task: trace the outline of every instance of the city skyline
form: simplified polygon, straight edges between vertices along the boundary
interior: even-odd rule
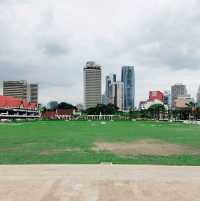
[[[195,91],[193,90],[194,93],[189,93],[192,91],[188,90],[188,85],[182,82],[178,82],[176,83],[174,82],[173,84],[166,89],[167,88],[159,88],[159,86],[156,87],[155,90],[149,89],[147,87],[147,92],[144,96],[144,98],[142,99],[138,99],[136,95],[135,98],[135,107],[138,107],[141,101],[142,101],[149,97],[148,96],[147,94],[150,91],[154,91],[159,90],[163,92],[164,94],[167,90],[168,91],[171,93],[171,87],[178,84],[182,84],[186,86],[188,94],[193,100],[199,102],[197,97],[199,92],[200,85],[196,86],[195,85],[195,89],[197,86],[197,91]],[[101,72],[101,94],[104,95],[105,92],[104,89],[106,86],[106,79],[105,81],[103,77],[102,74],[105,74]],[[65,99],[61,99],[58,97],[54,98],[56,99],[48,99],[48,101],[43,102],[39,101],[37,102],[42,104],[46,104],[50,101],[54,100],[58,101],[62,101],[69,102]],[[0,95],[3,95],[3,81],[0,81]],[[83,104],[84,106],[84,97],[82,101],[72,102],[71,103],[75,105],[76,104]],[[121,75],[115,72],[116,73],[109,73],[110,77],[112,75],[116,76],[115,77],[116,80],[116,77],[121,77]],[[83,82],[82,89],[84,88],[84,79]],[[22,80],[12,80],[15,81],[24,81]],[[84,90],[82,90],[83,93],[83,97],[84,95]],[[107,75],[105,75],[105,78],[109,76]],[[137,76],[136,75],[135,80],[137,80]],[[32,82],[28,81],[31,83],[34,83]],[[138,89],[134,90],[137,91],[137,90]],[[122,69],[123,65],[121,68]],[[134,68],[135,70],[135,65]],[[38,82],[37,84],[39,84]],[[101,70],[102,72],[102,69]]]
[[[1,35],[0,40],[1,44],[0,51],[0,80],[29,80],[40,84],[40,91],[39,102],[46,103],[51,100],[59,99],[59,101],[66,101],[74,104],[79,103],[83,103],[83,89],[82,66],[89,60],[93,60],[102,65],[102,78],[111,72],[115,72],[119,78],[122,65],[136,65],[136,105],[142,100],[146,99],[149,90],[169,90],[172,85],[176,83],[184,83],[192,97],[196,97],[197,90],[200,84],[199,78],[200,70],[200,60],[199,51],[200,41],[199,36],[200,30],[196,28],[200,26],[199,17],[199,0],[194,0],[190,1],[184,0],[180,1],[164,0],[151,0],[147,2],[142,0],[108,1],[84,1],[76,0],[67,2],[63,0],[50,2],[46,0],[40,2],[31,0],[29,1],[0,1],[1,19],[0,17]],[[105,89],[105,82],[101,87]]]

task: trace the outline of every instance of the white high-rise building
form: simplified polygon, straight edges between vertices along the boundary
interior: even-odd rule
[[[113,104],[119,108],[119,111],[123,111],[124,109],[124,83],[119,81],[112,83],[112,104]]]
[[[84,68],[84,105],[85,109],[92,108],[90,107],[95,107],[96,105],[101,103],[101,66],[92,61],[88,61],[86,64],[86,66]]]
[[[6,96],[10,96],[15,97],[20,99],[25,100],[29,102],[33,102],[38,103],[38,84],[32,83],[28,83],[27,81],[23,80],[19,81],[3,81],[3,95]]]

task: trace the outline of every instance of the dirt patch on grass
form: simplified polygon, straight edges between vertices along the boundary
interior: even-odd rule
[[[50,155],[61,154],[67,152],[79,152],[82,150],[79,148],[64,148],[62,149],[46,149],[41,151],[40,154],[41,155]]]
[[[167,143],[159,140],[149,139],[145,139],[147,140],[140,140],[129,143],[112,143],[101,141],[97,141],[93,150],[98,151],[109,151],[115,154],[123,156],[132,155],[154,155],[167,156],[171,155],[198,154],[200,153],[199,150],[195,150],[188,146]]]
[[[0,147],[0,152],[16,152],[22,149],[24,147],[22,145],[18,145],[14,147]]]

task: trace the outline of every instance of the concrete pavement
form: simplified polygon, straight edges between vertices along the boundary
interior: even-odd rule
[[[119,165],[30,165],[8,166],[0,166],[0,201],[200,201],[200,167],[186,167],[164,166]]]

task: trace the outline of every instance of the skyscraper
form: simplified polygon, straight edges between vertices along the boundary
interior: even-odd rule
[[[112,88],[112,104],[113,104],[118,107],[120,111],[123,111],[124,105],[124,83],[119,81],[115,82],[113,82],[111,86]]]
[[[134,66],[124,66],[122,67],[121,80],[124,84],[124,110],[127,111],[132,108],[134,108],[135,104],[135,77]]]
[[[106,77],[106,82],[105,95],[107,100],[107,104],[110,103],[111,103],[112,99],[112,83],[116,82],[116,74],[111,74],[107,76]]]
[[[10,96],[25,100],[29,102],[33,102],[38,103],[38,84],[32,83],[28,83],[27,81],[23,80],[19,81],[3,81],[3,95],[6,96]]]
[[[197,97],[196,98],[197,100],[196,101],[199,106],[200,104],[200,85],[197,92]]]
[[[171,87],[171,101],[172,101],[171,105],[172,109],[174,109],[176,105],[175,100],[180,97],[188,97],[186,86],[180,83],[181,84],[176,84]]]
[[[85,109],[92,108],[90,107],[95,107],[96,105],[101,103],[101,66],[92,61],[88,61],[86,64],[86,66],[84,68],[84,105]]]
[[[171,96],[170,91],[166,90],[165,92],[164,90],[164,103],[166,106],[167,104],[170,109],[171,107]]]

